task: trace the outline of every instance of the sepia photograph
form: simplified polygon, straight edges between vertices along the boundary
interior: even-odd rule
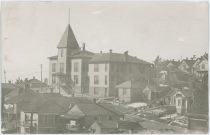
[[[196,134],[208,134],[209,130],[208,73],[209,65],[208,61],[209,43],[209,1],[119,1],[113,0],[111,1],[1,1],[0,44],[1,64],[1,134],[8,134]]]

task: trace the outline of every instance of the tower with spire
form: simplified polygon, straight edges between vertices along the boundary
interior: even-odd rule
[[[81,50],[78,43],[76,39],[70,24],[70,11],[69,14],[68,24],[57,46],[58,52],[59,53],[55,56],[49,57],[49,83],[51,87],[51,91],[57,93],[59,93],[63,95],[68,95],[66,94],[72,95],[72,91],[76,91],[78,93],[84,93],[84,91],[88,91],[84,88],[88,88],[88,80],[87,69],[82,67],[82,66],[87,67],[88,61],[94,53],[85,50],[85,44],[83,44],[83,48]],[[78,68],[77,72],[74,68]]]
[[[70,70],[71,72],[70,66],[71,68],[70,63],[71,65],[70,60],[72,55],[80,51],[80,48],[74,34],[70,25],[71,24],[68,24],[65,30],[65,31],[62,36],[57,47],[58,49],[58,68],[61,74],[62,73],[63,73],[67,75],[70,75]]]

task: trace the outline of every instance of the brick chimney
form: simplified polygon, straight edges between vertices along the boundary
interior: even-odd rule
[[[82,50],[85,51],[85,43],[83,43],[83,45]]]
[[[112,53],[112,49],[110,49],[109,52]]]
[[[126,51],[124,52],[125,58],[126,63],[128,60],[128,51]]]

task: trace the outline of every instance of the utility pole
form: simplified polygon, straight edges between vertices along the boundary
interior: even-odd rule
[[[41,92],[42,90],[42,63],[41,65]]]
[[[6,82],[6,70],[4,70],[4,74],[5,84]]]

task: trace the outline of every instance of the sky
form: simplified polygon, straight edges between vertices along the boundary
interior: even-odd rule
[[[99,54],[100,51],[107,52],[111,49],[115,52],[122,53],[128,50],[129,54],[152,63],[158,54],[161,58],[168,59],[182,59],[194,55],[199,56],[204,54],[204,52],[208,52],[208,2],[202,2],[145,2],[141,1],[125,2],[51,2],[47,2],[3,2],[2,5],[1,21],[2,27],[2,69],[2,81],[5,82],[3,71],[6,70],[6,80],[14,80],[18,78],[31,78],[34,76],[38,78],[41,76],[40,65],[43,64],[43,78],[48,78],[49,66],[49,62],[48,57],[57,55],[57,45],[68,23],[70,23],[79,45],[82,46],[82,43],[86,43],[86,49]]]

